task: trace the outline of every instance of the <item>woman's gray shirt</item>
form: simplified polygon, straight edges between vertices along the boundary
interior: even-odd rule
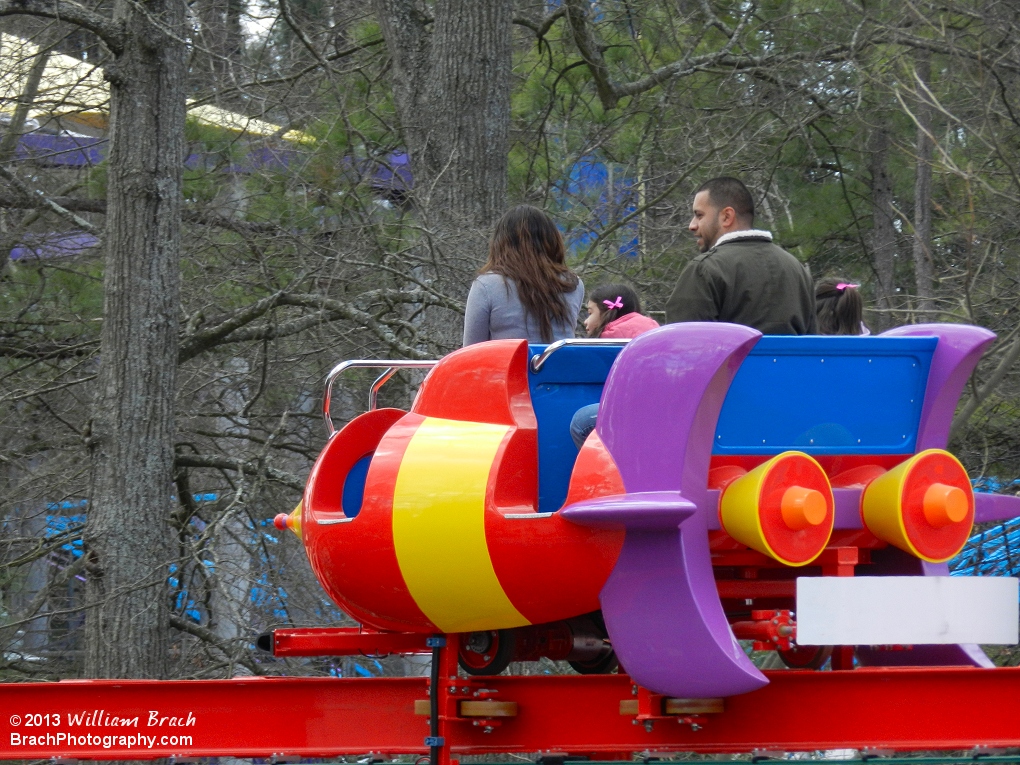
[[[463,345],[498,339],[526,339],[531,343],[543,343],[539,324],[526,311],[520,300],[515,282],[499,274],[486,273],[477,277],[472,284],[466,305]],[[568,307],[569,322],[554,321],[552,341],[574,337],[578,318],[584,295],[584,286],[580,279],[575,289],[563,295]]]

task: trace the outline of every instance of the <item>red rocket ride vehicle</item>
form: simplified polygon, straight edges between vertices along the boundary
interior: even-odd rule
[[[276,521],[300,534],[317,577],[332,600],[367,628],[394,633],[462,633],[460,662],[469,673],[498,673],[513,659],[566,658],[579,672],[611,672],[619,662],[639,685],[673,697],[702,698],[743,694],[767,683],[737,639],[774,649],[792,666],[817,666],[824,660],[870,664],[988,664],[975,642],[1016,642],[1017,587],[1015,579],[948,577],[947,563],[965,544],[975,521],[1020,516],[1015,498],[973,494],[966,471],[945,448],[954,409],[966,380],[995,335],[981,328],[951,325],[910,326],[875,337],[767,337],[740,325],[692,323],[666,326],[630,341],[565,341],[545,347],[509,340],[470,345],[433,364],[409,411],[373,408],[359,416],[332,436],[312,469],[301,507]],[[601,401],[597,428],[578,453],[569,436],[569,420],[578,407]],[[404,362],[357,362],[387,368],[379,384]],[[912,647],[898,652],[872,648],[886,642]]]

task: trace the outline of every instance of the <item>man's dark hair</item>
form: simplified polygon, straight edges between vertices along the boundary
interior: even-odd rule
[[[755,212],[753,198],[745,184],[737,178],[729,177],[718,177],[709,180],[704,183],[696,190],[695,194],[707,190],[711,202],[720,209],[727,207],[733,207],[737,217],[753,226]]]

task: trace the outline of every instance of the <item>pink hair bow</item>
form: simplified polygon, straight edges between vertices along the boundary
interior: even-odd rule
[[[843,291],[848,288],[855,288],[853,289],[859,288],[860,284],[844,283],[838,283],[836,286],[836,290]]]
[[[622,301],[622,296],[617,296],[616,301],[605,300],[601,301],[607,306],[607,310],[611,310],[615,308],[623,309],[624,305]]]

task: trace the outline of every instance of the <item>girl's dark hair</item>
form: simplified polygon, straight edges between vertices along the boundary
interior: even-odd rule
[[[817,321],[819,333],[825,335],[862,335],[863,304],[857,285],[842,280],[827,278],[817,282],[815,288]]]
[[[627,314],[641,312],[640,300],[635,290],[626,284],[614,283],[599,286],[592,290],[588,298],[589,302],[594,302],[600,311],[600,320],[592,336],[599,337],[607,324]],[[623,307],[615,307],[616,302],[621,302]]]
[[[508,210],[497,223],[490,243],[488,259],[478,273],[496,273],[514,281],[519,298],[526,311],[538,324],[543,342],[551,342],[553,334],[552,325],[555,320],[573,327],[578,318],[571,315],[564,295],[574,290],[579,282],[578,277],[565,264],[565,248],[562,236],[551,219],[542,211],[530,205],[521,205]]]

